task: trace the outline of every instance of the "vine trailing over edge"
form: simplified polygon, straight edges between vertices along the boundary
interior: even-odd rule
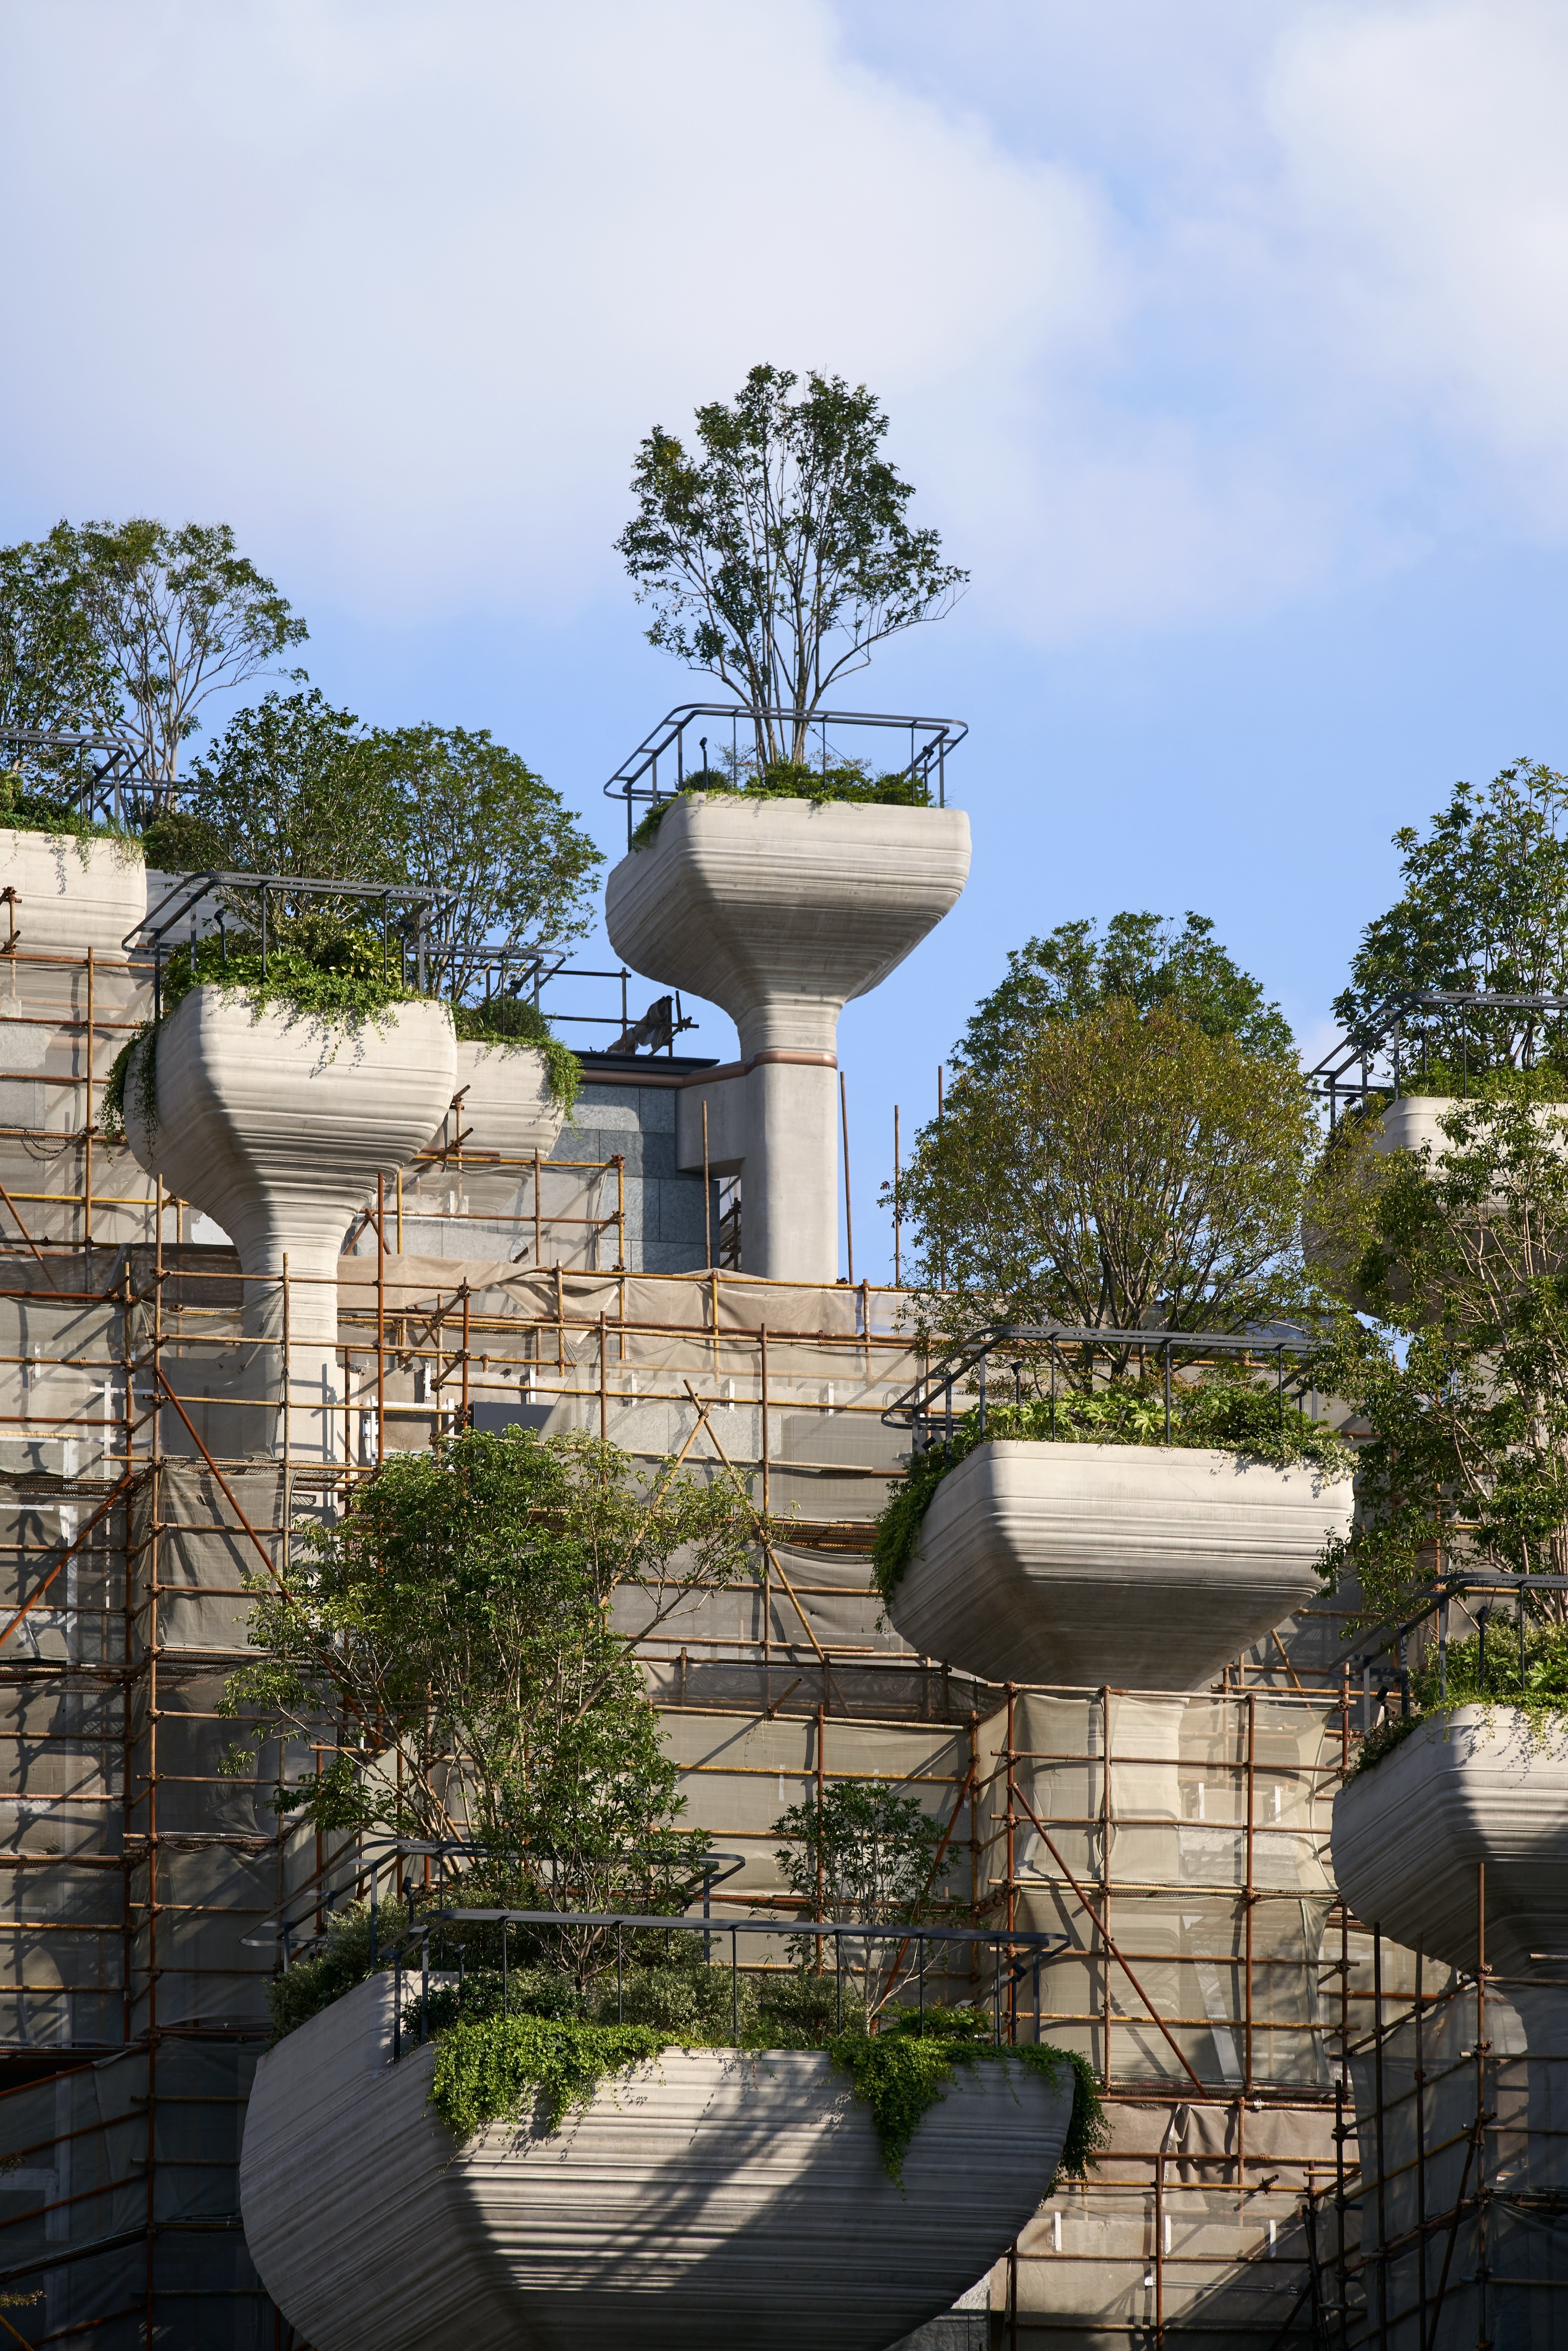
[[[514,2014],[456,2023],[438,2039],[429,2104],[465,2142],[490,2121],[522,2122],[530,2109],[541,2109],[547,2131],[555,2132],[573,2108],[587,2108],[601,2083],[671,2049],[716,2045],[645,2025],[612,2025]],[[933,2010],[923,2020],[906,2016],[874,2036],[843,2032],[825,2044],[834,2064],[852,2077],[855,2096],[871,2109],[887,2176],[902,2187],[903,2164],[926,2111],[944,2098],[959,2064],[1018,2062],[1055,2088],[1072,2078],[1072,2109],[1059,2163],[1059,2177],[1083,2178],[1108,2134],[1088,2061],[1076,2053],[1045,2045],[995,2044],[987,2019],[976,2012]]]
[[[156,1123],[156,1039],[161,1027],[196,987],[209,986],[244,997],[256,1017],[274,1005],[327,1026],[352,1030],[368,1022],[381,1029],[389,1011],[401,1004],[429,1000],[387,969],[381,937],[345,926],[309,945],[281,943],[268,952],[264,971],[260,953],[231,946],[225,952],[220,939],[211,935],[175,949],[163,973],[162,1016],[143,1023],[118,1055],[109,1075],[99,1113],[103,1132],[112,1143],[124,1143],[125,1091],[133,1061],[138,1069],[138,1107],[150,1132]]]
[[[1542,1746],[1552,1727],[1568,1719],[1568,1625],[1526,1625],[1522,1670],[1517,1627],[1496,1620],[1483,1650],[1479,1635],[1448,1645],[1446,1667],[1440,1667],[1437,1646],[1428,1646],[1410,1677],[1411,1713],[1382,1722],[1364,1740],[1352,1777],[1373,1769],[1422,1726],[1449,1720],[1460,1707],[1500,1708],[1522,1716],[1531,1745]]]
[[[983,1435],[977,1405],[956,1424],[951,1444],[936,1443],[912,1458],[878,1518],[873,1546],[873,1584],[885,1602],[891,1600],[917,1544],[924,1516],[944,1478],[981,1444],[998,1440],[1159,1447],[1165,1443],[1165,1399],[1159,1384],[1145,1382],[988,1408]],[[1354,1457],[1343,1439],[1292,1405],[1281,1411],[1272,1391],[1223,1375],[1199,1384],[1172,1387],[1170,1447],[1220,1449],[1269,1467],[1312,1466],[1330,1482],[1350,1476]]]

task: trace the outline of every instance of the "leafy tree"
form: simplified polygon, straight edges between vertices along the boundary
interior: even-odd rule
[[[120,524],[57,525],[47,542],[52,559],[68,572],[72,596],[97,653],[101,678],[113,681],[94,709],[94,724],[134,751],[153,811],[168,805],[178,772],[180,747],[202,725],[202,707],[214,692],[236,687],[272,666],[287,648],[303,641],[308,631],[270,580],[237,550],[230,526],[186,524],[173,529],[153,519],[137,518]]]
[[[400,878],[397,805],[360,720],[311,687],[285,695],[274,691],[235,715],[222,737],[194,762],[182,806],[155,819],[146,836],[149,857],[175,870],[225,869],[293,876],[391,882]]]
[[[870,391],[811,371],[798,400],[796,374],[764,364],[752,369],[733,404],[712,402],[696,411],[695,449],[658,426],[638,449],[632,478],[637,511],[616,542],[641,600],[655,610],[648,641],[721,681],[753,709],[778,708],[792,714],[784,727],[758,723],[757,763],[804,758],[810,718],[840,676],[864,666],[875,643],[949,610],[968,574],[941,560],[938,533],[911,527],[904,513],[914,491],[879,452],[889,422]]]
[[[1344,1184],[1337,1205],[1354,1204],[1338,1234],[1348,1271],[1344,1287],[1376,1315],[1375,1327],[1346,1313],[1320,1381],[1352,1401],[1373,1429],[1358,1465],[1360,1522],[1334,1561],[1337,1574],[1355,1573],[1373,1621],[1391,1619],[1457,1549],[1465,1560],[1521,1575],[1568,1573],[1568,1114],[1543,1102],[1542,1087],[1498,1088],[1455,1104],[1443,1120],[1445,1149],[1375,1155],[1364,1133],[1342,1146],[1363,1151],[1362,1182]],[[1563,1622],[1563,1594],[1531,1592],[1530,1614]],[[1332,1219],[1336,1203],[1318,1201],[1315,1215]]]
[[[591,888],[603,859],[559,797],[520,757],[493,741],[488,732],[423,726],[372,734],[369,745],[373,769],[397,810],[397,852],[401,869],[411,882],[444,893],[433,924],[434,985],[456,1002],[468,996],[486,958],[541,936],[560,945],[584,935],[592,920]]]
[[[286,695],[274,692],[235,716],[223,736],[194,765],[184,807],[163,813],[146,833],[149,858],[182,871],[212,866],[293,876],[412,883],[441,894],[427,925],[432,989],[461,1001],[486,956],[543,935],[559,943],[581,934],[589,923],[588,889],[602,859],[559,798],[522,759],[482,733],[427,726],[372,731],[310,687]],[[301,902],[295,918],[308,919],[309,902]]]
[[[1181,1014],[1211,1037],[1232,1036],[1248,1051],[1290,1060],[1295,1051],[1291,1032],[1278,1006],[1265,1003],[1261,984],[1240,969],[1214,936],[1212,920],[1189,912],[1180,930],[1155,914],[1124,912],[1109,919],[1102,936],[1092,919],[1067,923],[1009,953],[1007,977],[977,1007],[956,1050],[956,1058],[974,1070],[998,1075],[1016,1050],[1019,1038],[1040,1022],[1082,1019],[1113,1002],[1126,1001],[1144,1013],[1160,1007]]]
[[[1050,1019],[1019,1032],[999,1068],[961,1067],[940,1119],[923,1129],[899,1190],[903,1216],[915,1227],[917,1284],[933,1322],[1054,1321],[1073,1327],[1232,1332],[1301,1312],[1307,1295],[1297,1227],[1319,1137],[1306,1081],[1294,1062],[1245,1051],[1232,1036],[1212,1036],[1177,1013],[1116,999],[1080,1018]]]
[[[774,1824],[773,1834],[786,1840],[775,1859],[803,1916],[814,1920],[871,1927],[912,1926],[955,1915],[957,1907],[938,1882],[943,1836],[942,1824],[891,1783],[871,1779],[845,1779],[787,1811]],[[844,1941],[843,1968],[857,1978],[854,1989],[868,2020],[885,2005],[917,1964],[915,1951],[899,1939],[847,1938]],[[831,1943],[819,1950],[819,1938],[802,1936],[796,1955],[812,1967],[833,1965]]]
[[[1406,888],[1394,906],[1368,925],[1353,961],[1351,982],[1333,1007],[1352,1040],[1375,1049],[1392,1007],[1407,995],[1445,992],[1568,995],[1568,777],[1521,758],[1483,789],[1459,782],[1424,840],[1413,826],[1396,832]],[[1405,1013],[1401,1055],[1408,1083],[1423,1067],[1433,1091],[1458,1090],[1464,1075],[1552,1060],[1568,1069],[1568,1026],[1563,1016],[1496,1007],[1464,1011],[1445,1008]]]
[[[274,1790],[275,1809],[329,1831],[378,1827],[426,1839],[476,1838],[506,1855],[515,1888],[528,1887],[538,1907],[601,1910],[649,1896],[688,1872],[695,1848],[674,1832],[682,1800],[635,1658],[610,1621],[616,1593],[632,1585],[651,1626],[663,1623],[697,1583],[729,1583],[747,1572],[748,1521],[730,1490],[664,1466],[649,1478],[616,1447],[579,1432],[555,1437],[466,1432],[424,1453],[394,1456],[360,1487],[344,1519],[305,1530],[284,1591],[256,1580],[251,1636],[261,1656],[229,1679],[223,1710],[249,1715],[245,1744],[336,1736],[332,1765]]]
[[[95,640],[77,592],[75,567],[53,538],[0,549],[0,726],[53,732],[91,732],[119,714],[115,679]],[[17,762],[30,778],[41,772],[37,755],[27,754]],[[57,781],[57,764],[43,762],[44,778]]]

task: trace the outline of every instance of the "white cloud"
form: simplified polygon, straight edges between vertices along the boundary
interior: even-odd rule
[[[1005,157],[974,120],[957,124],[837,54],[831,16],[818,5],[610,0],[565,12],[496,0],[311,0],[225,6],[37,0],[5,17],[12,276],[7,307],[28,319],[48,363],[10,379],[8,443],[26,447],[34,506],[214,509],[313,560],[350,599],[395,610],[514,601],[556,611],[610,572],[632,446],[656,418],[674,427],[763,356],[862,375],[899,407],[988,375],[1009,381],[1019,350],[1101,332],[1110,277],[1092,203],[1071,173]]]
[[[1398,564],[1448,529],[1560,537],[1568,524],[1568,424],[1559,390],[1568,273],[1568,20],[1531,0],[1242,6],[1233,0],[1086,12],[1064,0],[977,0],[972,13],[855,0],[591,0],[570,12],[517,0],[14,0],[0,17],[0,184],[7,219],[7,312],[28,325],[0,387],[2,522],[16,532],[87,510],[226,516],[298,595],[408,620],[478,608],[559,615],[612,585],[631,450],[654,419],[675,427],[764,356],[865,378],[893,409],[895,453],[976,583],[977,618],[1042,640],[1254,612],[1343,578]]]

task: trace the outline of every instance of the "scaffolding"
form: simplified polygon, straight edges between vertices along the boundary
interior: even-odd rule
[[[1552,2335],[1498,2333],[1506,2265],[1550,2261],[1556,2191],[1531,2126],[1524,2186],[1511,2167],[1524,2059],[1498,2026],[1509,1988],[1436,1979],[1343,1912],[1326,1864],[1329,1804],[1370,1719],[1345,1657],[1343,1609],[1309,1608],[1197,1695],[997,1687],[911,1653],[884,1623],[867,1573],[871,1527],[907,1443],[883,1416],[926,1367],[895,1291],[759,1281],[724,1269],[651,1276],[628,1264],[623,1164],[493,1160],[459,1128],[365,1205],[338,1275],[340,1443],[297,1458],[287,1404],[291,1277],[277,1280],[272,1338],[246,1337],[238,1259],[104,1138],[97,1116],[110,1061],[146,1010],[146,972],[109,956],[26,954],[0,957],[0,1797],[8,1810],[0,1987],[0,2335],[30,2344],[285,2346],[290,2336],[249,2267],[235,2199],[237,2152],[283,1915],[317,1924],[365,1875],[357,1849],[278,1824],[266,1800],[277,1778],[323,1769],[327,1746],[266,1751],[226,1771],[223,1684],[246,1656],[251,1574],[279,1570],[299,1521],[339,1509],[378,1462],[478,1413],[595,1431],[641,1457],[735,1480],[768,1523],[750,1583],[693,1592],[653,1628],[634,1589],[618,1595],[617,1622],[638,1645],[695,1824],[744,1864],[712,1896],[718,1917],[777,1901],[776,1819],[846,1775],[899,1782],[941,1822],[949,1880],[988,1932],[1020,1938],[1002,1984],[973,1956],[971,1988],[1000,2001],[1009,2033],[1043,2036],[1082,2051],[1102,2083],[1113,2135],[1097,2173],[1050,2199],[988,2282],[995,2339],[1010,2346],[1281,2351],[1288,2343],[1469,2345],[1478,2302],[1496,2341],[1554,2342]],[[272,1353],[277,1389],[235,1398],[211,1368],[241,1346]],[[1446,2215],[1453,2250],[1436,2335],[1432,2321]]]

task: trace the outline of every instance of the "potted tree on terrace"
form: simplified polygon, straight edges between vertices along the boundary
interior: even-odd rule
[[[278,1981],[279,2041],[259,2068],[246,2121],[240,2188],[248,2243],[269,2293],[319,2351],[374,2340],[392,2351],[448,2333],[496,2346],[564,2327],[586,2346],[884,2345],[950,2304],[1008,2242],[1060,2160],[1083,2161],[1094,2126],[1092,2101],[1067,2057],[988,2052],[972,2022],[821,2047],[822,2000],[794,1976],[772,2005],[738,1970],[706,1964],[701,1932],[606,1923],[616,1913],[679,1918],[701,1872],[706,1839],[680,1828],[676,1782],[632,1656],[608,1625],[614,1586],[636,1579],[666,1614],[692,1586],[745,1573],[750,1520],[727,1492],[665,1466],[650,1479],[596,1439],[466,1435],[379,1471],[340,1526],[315,1533],[285,1593],[260,1596],[254,1627],[262,1655],[230,1685],[253,1740],[335,1727],[334,1767],[278,1791],[278,1806],[329,1829],[418,1831],[465,1849],[444,1907],[550,1913],[562,1924],[466,1922],[459,1979],[448,1964],[411,2005],[395,2057],[385,1909],[375,1965],[362,1911]]]
[[[1102,943],[1078,924],[1032,944],[972,1023],[941,1120],[922,1134],[898,1206],[919,1233],[921,1305],[929,1327],[1032,1324],[1084,1333],[1081,1342],[1017,1350],[1018,1398],[914,1458],[879,1526],[874,1571],[894,1626],[920,1651],[995,1678],[1186,1690],[1198,1686],[1313,1593],[1325,1541],[1349,1526],[1351,1492],[1347,1450],[1233,1355],[1230,1374],[1172,1378],[1167,1440],[1161,1339],[1256,1333],[1262,1356],[1271,1330],[1289,1334],[1312,1297],[1301,1265],[1297,1226],[1316,1140],[1311,1103],[1281,1021],[1194,918],[1174,937],[1149,917],[1119,916]]]
[[[1373,1430],[1361,1461],[1362,1521],[1334,1562],[1342,1579],[1357,1579],[1368,1620],[1398,1624],[1438,1604],[1439,1570],[1503,1583],[1478,1638],[1429,1645],[1414,1678],[1415,1708],[1368,1739],[1359,1768],[1335,1800],[1332,1848],[1337,1882],[1356,1913],[1401,1942],[1468,1970],[1485,1960],[1500,1974],[1536,2047],[1546,2019],[1562,2017],[1568,1929],[1568,1678],[1563,1577],[1568,1572],[1568,1113],[1534,1100],[1528,1083],[1501,1095],[1454,1103],[1444,1115],[1448,1147],[1436,1162],[1413,1153],[1396,1162],[1374,1197],[1346,1281],[1380,1313],[1377,1328],[1347,1318],[1327,1377],[1356,1405]],[[1532,2067],[1532,2126],[1561,2110],[1546,2068]]]

